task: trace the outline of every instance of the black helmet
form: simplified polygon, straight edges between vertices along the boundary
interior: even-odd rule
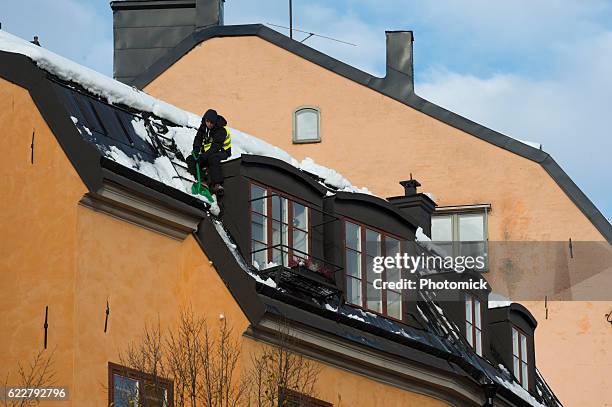
[[[212,109],[208,109],[210,110],[207,110],[203,117],[205,121],[206,120],[207,120],[213,123],[217,123],[218,117],[218,115],[216,111]]]

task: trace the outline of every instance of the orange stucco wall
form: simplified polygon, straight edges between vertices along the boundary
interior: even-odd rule
[[[212,326],[223,313],[239,333],[245,330],[248,322],[192,236],[181,242],[78,205],[86,189],[38,112],[26,90],[0,80],[0,122],[3,132],[0,149],[6,156],[0,163],[1,174],[0,193],[6,199],[0,215],[2,230],[0,284],[0,350],[0,376],[16,380],[17,363],[27,364],[43,346],[44,307],[49,306],[48,352],[54,350],[54,368],[57,385],[69,386],[71,405],[105,405],[107,397],[107,361],[119,362],[118,353],[140,334],[146,322],[155,323],[158,317],[162,327],[174,326],[181,307],[192,305],[195,311],[206,316]],[[107,298],[111,309],[108,332],[103,332]],[[31,131],[35,132],[35,164],[30,163]]]
[[[347,370],[341,370],[334,366],[310,359],[317,367],[318,371],[315,397],[319,399],[332,403],[334,407],[351,407],[355,406],[372,407],[404,406],[409,407],[445,407],[450,405],[446,402],[424,395],[411,392],[387,385]],[[243,359],[248,358],[244,363],[249,364],[251,354],[260,352],[263,344],[245,336],[243,347]]]
[[[150,93],[182,108],[201,114],[208,108],[215,108],[228,119],[230,126],[252,134],[284,149],[299,159],[311,157],[320,164],[336,169],[358,186],[365,186],[379,196],[402,195],[399,180],[408,179],[410,173],[423,184],[422,191],[432,192],[438,205],[492,204],[488,219],[489,241],[502,241],[602,241],[603,237],[540,165],[478,139],[299,57],[256,37],[213,38],[196,47],[145,88]],[[536,349],[539,367],[562,400],[569,405],[593,406],[612,405],[612,396],[603,389],[612,388],[612,377],[608,374],[612,361],[612,337],[604,331],[609,328],[601,313],[610,303],[558,303],[556,316],[540,323],[537,333]],[[494,288],[496,280],[523,289],[545,289],[551,284],[562,286],[569,283],[571,277],[556,268],[556,255],[550,255],[547,267],[529,270],[516,258],[512,269],[496,267],[494,258],[488,278]],[[292,145],[292,113],[296,107],[313,104],[321,109],[321,143]],[[570,314],[593,321],[579,336],[573,318],[566,318]],[[533,302],[529,308],[537,314],[545,304]]]
[[[0,163],[0,195],[4,198],[0,219],[1,232],[0,257],[0,377],[8,379],[8,385],[17,385],[17,364],[27,365],[35,354],[43,348],[44,307],[49,305],[48,354],[54,350],[55,385],[68,387],[70,396],[67,406],[101,406],[107,404],[107,362],[120,362],[119,353],[125,351],[129,342],[138,338],[146,324],[159,322],[163,330],[175,326],[181,307],[192,306],[196,313],[205,316],[213,330],[222,313],[238,335],[246,330],[248,321],[192,236],[179,241],[79,205],[79,200],[87,191],[25,90],[0,79],[0,149],[4,156]],[[448,404],[429,397],[401,390],[324,364],[320,379],[320,396],[338,406],[382,406],[399,405],[440,407]],[[241,359],[247,363],[258,345],[246,338]],[[30,162],[31,132],[35,131],[35,160]],[[108,332],[104,333],[106,300],[110,305]],[[55,405],[53,401],[42,405]]]

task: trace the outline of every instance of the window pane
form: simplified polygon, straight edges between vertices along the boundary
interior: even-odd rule
[[[282,216],[283,223],[287,223],[288,215],[288,202],[286,198],[281,197],[277,195],[274,195],[270,198],[272,202],[272,218],[276,220],[281,220]]]
[[[466,321],[470,323],[472,323],[473,322],[472,317],[472,300],[471,296],[467,295],[466,296],[465,308],[466,316]]]
[[[526,336],[525,336],[521,334],[521,358],[523,362],[527,363],[527,343]]]
[[[484,216],[481,214],[460,214],[459,217],[459,241],[484,241]]]
[[[367,284],[367,308],[374,311],[378,312],[382,312],[382,291],[378,289],[374,288],[373,284]]]
[[[402,303],[401,300],[401,294],[393,291],[387,291],[387,314],[391,317],[398,319],[402,319],[401,308]]]
[[[288,227],[286,224],[282,224],[282,230],[281,227],[281,222],[274,220],[272,222],[272,245],[274,246],[282,244],[287,246],[288,238]],[[287,250],[284,247],[283,250]],[[280,238],[282,234],[282,239]]]
[[[301,229],[308,232],[308,211],[306,207],[298,203],[293,202],[293,220],[292,225],[297,228]]]
[[[452,216],[434,216],[431,221],[432,223],[432,240],[438,242],[449,241],[453,241],[452,230]]]
[[[476,299],[474,299],[474,308],[475,324],[476,328],[480,329],[482,328],[481,321],[481,316],[480,301]]]
[[[360,236],[361,227],[357,225],[346,221],[345,226],[346,242],[346,246],[355,250],[361,251],[361,234]]]
[[[347,277],[347,288],[346,301],[352,304],[360,306],[362,305],[361,284],[361,280],[350,277]]]
[[[523,388],[528,389],[528,377],[529,377],[528,373],[527,364],[522,363],[521,366],[522,370],[522,374],[521,383],[523,387]]]
[[[518,331],[517,333],[516,329],[512,328],[512,332],[513,350],[513,355],[518,356],[519,354],[519,344]]]
[[[473,327],[471,323],[467,322],[466,323],[466,338],[469,344],[473,346]]]
[[[475,330],[475,334],[476,344],[475,349],[476,347],[476,353],[481,356],[482,356],[482,332],[479,330]]]
[[[138,405],[138,381],[124,377],[120,375],[114,374],[113,379],[114,406],[119,407],[129,407]]]
[[[159,384],[148,383],[143,385],[144,388],[142,397],[144,400],[144,406],[154,406],[165,407],[168,405],[167,394],[167,390],[163,386]]]
[[[282,224],[282,229],[280,221],[273,220],[272,223],[272,246],[274,247],[273,252],[273,262],[277,264],[288,265],[288,227],[286,224]],[[280,258],[282,253],[282,259]]]
[[[518,357],[513,357],[514,373],[515,376],[518,380],[520,377],[520,363]]]
[[[267,218],[261,215],[251,212],[251,235],[252,239],[257,240],[263,243],[267,243],[267,229],[266,224]]]
[[[297,229],[293,229],[293,247],[296,251],[295,255],[303,257],[308,254],[308,234]]]
[[[459,245],[460,250],[459,251],[460,256],[470,256],[475,258],[478,256],[486,256],[485,245],[485,241],[478,241],[474,242],[470,241],[471,242],[461,242]],[[486,257],[485,260],[486,262]]]
[[[256,269],[260,270],[264,268],[268,263],[267,258],[267,250],[259,250],[261,249],[265,249],[266,245],[252,240],[252,249],[254,252],[252,255],[252,259],[253,265]]]
[[[354,251],[347,248],[346,253],[346,271],[347,275],[353,276],[361,279],[361,257],[360,253]]]
[[[266,214],[266,204],[265,206],[266,199],[262,197],[266,196],[266,190],[260,187],[255,185],[251,185],[251,209],[256,212],[263,214]],[[262,198],[264,199],[257,199]]]
[[[381,250],[381,238],[380,233],[367,229],[366,230],[366,253],[371,256],[380,256]]]
[[[376,279],[382,279],[382,274],[376,273],[373,271],[374,265],[374,257],[366,256],[366,267],[367,281],[371,283]]]
[[[397,240],[389,237],[385,237],[386,256],[395,257],[400,251],[400,242]],[[401,281],[401,275],[400,270],[394,267],[389,267],[391,268],[386,268],[386,281]]]
[[[306,140],[319,140],[318,116],[318,112],[313,109],[303,109],[295,112],[296,132],[295,137],[297,141]]]

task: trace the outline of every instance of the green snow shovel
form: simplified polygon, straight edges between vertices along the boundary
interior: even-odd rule
[[[205,197],[211,204],[214,202],[212,195],[207,186],[202,183],[201,180],[200,170],[199,166],[196,161],[197,181],[192,184],[191,190],[192,194],[197,195],[201,195]]]

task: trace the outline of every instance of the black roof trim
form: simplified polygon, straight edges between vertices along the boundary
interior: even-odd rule
[[[538,325],[537,321],[529,310],[521,304],[512,302],[508,305],[504,307],[498,307],[489,309],[495,311],[496,309],[498,313],[503,313],[504,317],[509,320],[511,312],[515,312],[519,314],[524,317],[534,330]]]
[[[400,210],[390,202],[382,198],[372,195],[361,193],[337,191],[335,195],[337,199],[351,201],[358,201],[377,206],[385,210],[391,214],[399,218],[403,222],[410,224],[414,229],[416,231],[421,223],[411,215]]]
[[[452,355],[442,350],[425,346],[420,343],[406,339],[404,343],[400,338],[389,339],[390,333],[382,335],[370,332],[362,327],[358,328],[346,318],[341,321],[336,321],[332,318],[319,315],[315,313],[309,312],[280,300],[272,298],[265,294],[260,294],[260,298],[265,305],[268,313],[279,315],[306,326],[344,338],[356,343],[360,343],[383,352],[399,356],[413,361],[431,366],[444,371],[466,377],[471,377],[463,369],[453,368],[453,364],[449,363]]]
[[[315,181],[310,174],[295,167],[279,159],[258,155],[246,154],[242,154],[239,159],[246,164],[259,164],[274,167],[283,171],[303,181],[320,194],[324,196],[328,190],[327,188]]]
[[[256,325],[264,315],[265,308],[256,291],[255,284],[255,280],[246,274],[214,226],[213,221],[208,217],[204,217],[198,226],[198,230],[193,234],[202,250],[212,263],[213,266],[251,324]]]
[[[552,158],[549,154],[525,144],[517,140],[488,128],[430,102],[411,91],[406,98],[393,90],[393,86],[385,86],[385,80],[369,74],[309,47],[261,24],[213,26],[192,33],[144,72],[132,81],[131,85],[142,89],[166,70],[197,45],[212,38],[238,36],[257,36],[320,66],[385,95],[442,122],[501,148],[538,163],[543,167],[570,199],[583,213],[608,242],[612,244],[612,226],[590,200]]]
[[[132,181],[131,187],[139,184],[145,187],[150,191],[154,191],[159,193],[154,196],[149,193],[149,197],[159,198],[159,194],[168,198],[165,200],[172,199],[175,203],[170,206],[177,207],[177,203],[181,203],[181,206],[187,205],[193,208],[197,208],[201,211],[207,211],[207,206],[200,200],[183,192],[168,186],[165,184],[115,162],[103,156],[100,161],[102,168],[108,170],[104,172],[105,178],[110,179],[116,182],[119,176]],[[113,172],[116,175],[112,177]]]

